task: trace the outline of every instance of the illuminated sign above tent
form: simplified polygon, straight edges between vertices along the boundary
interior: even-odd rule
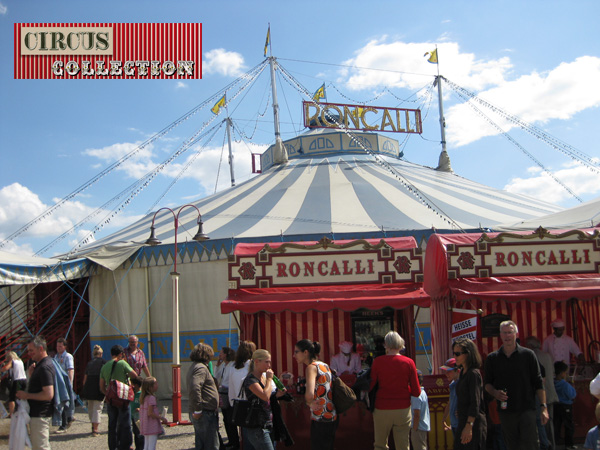
[[[236,254],[229,264],[230,289],[259,288],[268,288],[280,286],[362,284],[374,283],[379,284],[422,281],[422,251],[418,248],[406,248],[405,242],[398,239],[381,240],[376,243],[360,240],[339,244],[324,238],[319,243],[308,245],[300,243],[266,244],[258,251],[248,254]]]
[[[484,233],[478,241],[464,245],[458,244],[447,244],[448,268],[449,279],[464,277],[477,277],[481,278],[501,276],[521,276],[528,275],[600,273],[600,234],[597,229],[592,235],[578,230],[574,230],[559,234],[552,234],[540,227],[534,234],[522,234],[502,233],[492,238]]]
[[[304,126],[311,128],[325,128],[357,130],[376,132],[389,132],[422,134],[422,127],[421,112],[417,109],[404,109],[358,105],[327,103],[317,103],[304,101],[303,105],[304,117]]]

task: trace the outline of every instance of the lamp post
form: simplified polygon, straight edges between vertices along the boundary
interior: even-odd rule
[[[210,239],[202,230],[203,224],[199,210],[195,205],[187,204],[180,207],[176,212],[167,207],[160,208],[153,216],[151,228],[151,235],[145,243],[154,247],[162,242],[155,237],[155,220],[158,213],[163,210],[167,210],[171,212],[174,218],[174,269],[171,273],[172,283],[172,307],[173,323],[172,346],[173,356],[172,371],[173,393],[172,398],[173,418],[173,422],[177,424],[181,422],[181,373],[179,335],[179,291],[178,287],[179,277],[177,270],[177,258],[178,256],[177,243],[179,220],[179,215],[184,208],[189,207],[196,209],[198,216],[197,222],[198,226],[198,230],[196,234],[192,239],[195,241],[204,241]]]

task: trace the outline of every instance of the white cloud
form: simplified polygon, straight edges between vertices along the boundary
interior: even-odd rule
[[[435,49],[435,44],[425,43],[388,42],[385,36],[378,40],[373,40],[355,52],[356,56],[343,64],[359,67],[367,67],[383,70],[346,69],[342,71],[342,76],[339,81],[346,82],[349,88],[357,90],[383,86],[414,89],[422,87],[427,81],[423,74],[430,74],[432,78],[437,74],[437,66],[427,62],[427,58],[423,56],[426,52],[430,52]],[[508,57],[488,61],[477,60],[474,54],[461,52],[458,44],[453,42],[443,42],[437,45],[440,60],[445,76],[462,86],[472,89],[478,90],[501,83],[512,66]]]
[[[170,179],[179,177],[183,179],[194,180],[199,183],[199,190],[198,195],[204,195],[204,192],[214,193],[218,165],[221,159],[221,166],[217,190],[220,190],[230,185],[230,179],[227,147],[210,147],[205,149],[194,148],[188,149],[184,156],[180,157],[167,166],[161,171],[161,175]],[[149,145],[119,166],[118,170],[122,171],[130,178],[139,179],[156,167],[160,163],[155,161],[152,145]],[[234,157],[234,170],[237,180],[247,179],[251,171],[251,157],[249,147],[253,153],[263,153],[267,145],[237,142],[233,141],[232,146]],[[105,164],[115,162],[139,146],[139,142],[133,143],[119,143],[96,149],[88,149],[84,151],[86,155],[101,159]],[[182,171],[193,158],[193,160],[183,173]],[[198,156],[194,157],[197,152],[201,152]]]
[[[96,210],[96,208],[79,201],[66,201],[58,210],[34,224],[17,239],[5,244],[1,251],[23,254],[33,254],[32,245],[28,242],[22,243],[22,239],[36,239],[36,242],[41,242],[40,247],[50,242],[43,242],[47,239],[53,239],[68,231],[76,224]],[[0,240],[4,239],[46,211],[50,206],[41,201],[38,195],[26,187],[18,183],[14,183],[0,189]],[[141,215],[130,216],[123,213],[112,218],[105,228],[121,228],[141,218]],[[96,221],[103,220],[110,212],[101,210],[88,224],[96,227]],[[69,243],[73,245],[90,232],[82,229],[76,231],[75,240],[71,239]],[[59,202],[60,198],[54,198],[53,203]],[[86,196],[77,196],[81,198]]]
[[[4,4],[0,3],[0,14],[3,15],[7,14],[8,9]]]
[[[205,148],[186,170],[182,178],[197,180],[201,188],[209,194],[214,192],[218,172],[219,180],[217,186],[218,191],[226,188],[231,185],[230,173],[227,146],[223,148]],[[249,143],[247,144],[240,142],[232,142],[232,147],[234,166],[234,173],[237,184],[249,177],[251,172],[251,159],[250,150],[254,153],[261,153],[266,150],[266,146]],[[173,178],[179,175],[184,166],[193,158],[193,155],[189,155],[184,162],[170,165],[164,172],[165,175]],[[220,163],[220,170],[217,172]]]
[[[214,73],[226,76],[232,76],[236,77],[242,74],[245,68],[243,56],[236,52],[231,52],[221,48],[217,49],[211,50],[204,54],[203,71],[208,74]]]
[[[443,40],[437,45],[441,69],[445,78],[474,93],[479,97],[532,124],[542,124],[553,119],[566,120],[571,118],[577,113],[586,109],[600,106],[600,86],[597,82],[600,77],[600,57],[582,56],[571,62],[565,62],[544,73],[534,72],[511,79],[513,64],[508,56],[490,60],[478,59],[475,54],[462,52],[457,42],[447,42]],[[431,43],[411,43],[399,41],[391,41],[386,36],[371,41],[355,52],[355,57],[343,63],[347,65],[380,69],[382,71],[348,68],[344,68],[338,81],[347,83],[348,88],[356,90],[389,87],[416,89],[423,87],[428,81],[423,75],[430,74],[432,78],[438,73],[436,65],[428,63],[424,53],[432,51],[436,45]],[[454,147],[465,145],[485,137],[499,134],[498,130],[486,122],[465,102],[446,108],[447,142]],[[510,131],[515,125],[497,116],[484,107],[484,112],[505,131]],[[450,97],[450,89],[445,87],[445,96]],[[509,48],[503,52],[512,52]]]
[[[527,195],[531,197],[538,198],[551,203],[559,204],[564,201],[574,199],[570,194],[545,172],[538,167],[531,167],[527,170],[531,176],[522,178],[514,178],[503,188],[509,192]],[[579,196],[600,194],[600,174],[593,172],[589,169],[576,163],[572,162],[567,164],[562,168],[553,172],[554,176],[558,179],[572,191]]]
[[[139,179],[154,168],[158,164],[152,161],[153,153],[153,145],[149,144],[120,164],[117,170],[124,172],[129,176],[133,178]],[[97,158],[106,163],[112,163],[128,155],[140,145],[141,141],[131,143],[118,143],[97,149],[88,149],[84,150],[83,154]]]
[[[0,189],[0,235],[6,237],[41,214],[49,207],[40,200],[39,196],[26,187],[18,183],[14,183]],[[68,201],[61,208],[60,213],[53,214],[45,218],[39,223],[32,225],[27,232],[28,235],[38,237],[55,236],[68,230],[77,222],[89,214],[94,209],[78,201]]]
[[[190,87],[187,84],[182,81],[178,81],[176,85],[176,89],[186,88]]]
[[[498,86],[477,94],[481,98],[532,124],[544,123],[552,119],[568,120],[575,114],[588,108],[600,106],[600,87],[597,82],[600,77],[600,57],[583,56],[570,63],[563,63],[549,72],[542,74],[535,72],[512,81],[501,82]],[[497,130],[477,115],[468,104],[465,103],[448,108],[446,115],[448,142],[455,146],[465,145],[485,137],[498,134]],[[516,125],[501,118],[475,103],[483,111],[506,132]]]

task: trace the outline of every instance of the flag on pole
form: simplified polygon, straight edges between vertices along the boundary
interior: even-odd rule
[[[430,63],[437,64],[438,62],[437,48],[432,52],[427,52],[423,55],[425,56],[430,55],[429,59],[428,57],[428,62]]]
[[[325,83],[323,83],[323,85],[315,92],[313,96],[313,100],[317,102],[322,98],[326,98],[325,89]]]
[[[264,57],[266,57],[268,48],[270,41],[270,24],[269,26],[266,38],[264,49]]]
[[[218,115],[220,111],[221,107],[225,106],[226,100],[226,94],[224,94],[221,98],[211,109],[212,112],[216,115]]]

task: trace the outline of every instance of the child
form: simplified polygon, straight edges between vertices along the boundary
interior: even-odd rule
[[[132,423],[132,427],[134,438],[135,450],[144,450],[144,436],[140,433],[139,424],[139,419],[141,388],[143,380],[141,377],[137,376],[130,379],[133,387],[135,394],[134,400],[130,404],[131,417]]]
[[[586,440],[584,444],[584,450],[600,450],[600,426],[598,425],[589,430],[587,434]],[[595,410],[596,420],[600,423],[600,403],[598,403]]]
[[[569,366],[561,360],[554,363],[555,373],[555,388],[558,396],[559,402],[554,404],[554,420],[555,440],[557,444],[561,433],[561,428],[564,423],[565,437],[564,442],[567,449],[573,448],[574,423],[572,410],[573,402],[576,396],[576,389],[566,381],[568,374]]]
[[[167,423],[167,419],[159,415],[157,411],[157,405],[155,393],[158,389],[158,381],[153,377],[148,377],[143,380],[142,385],[140,399],[140,429],[141,433],[144,437],[144,450],[155,450],[158,436],[164,432],[161,423]]]
[[[413,418],[413,425],[410,434],[410,439],[414,450],[427,450],[428,437],[428,433],[430,430],[430,415],[428,402],[428,398],[423,386],[423,375],[421,371],[417,369],[417,373],[421,390],[419,397],[411,397],[411,406]]]
[[[450,382],[449,387],[449,401],[446,405],[443,415],[443,423],[445,431],[452,430],[454,440],[457,440],[458,419],[456,411],[457,398],[456,395],[456,386],[459,375],[458,369],[455,358],[451,358],[446,361],[445,365],[441,366],[440,368],[445,374],[447,378]],[[446,421],[449,417],[449,422]]]

